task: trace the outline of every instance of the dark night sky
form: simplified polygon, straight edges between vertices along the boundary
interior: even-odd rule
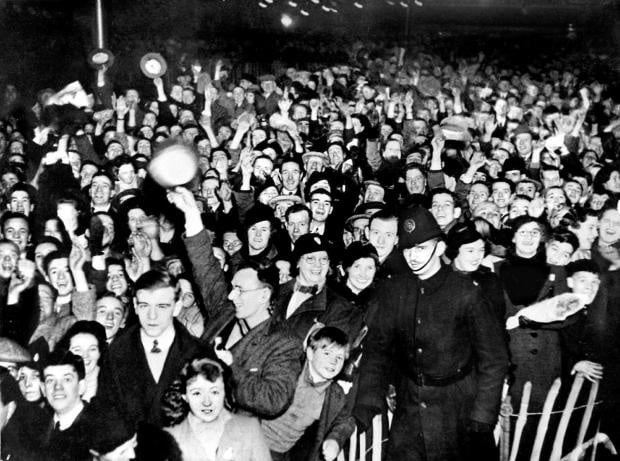
[[[260,39],[272,34],[288,34],[292,36],[311,32],[319,35],[381,37],[389,34],[398,38],[424,29],[452,33],[471,32],[475,30],[505,34],[514,30],[526,34],[537,33],[565,35],[568,23],[574,23],[582,37],[600,33],[606,41],[620,40],[619,31],[614,38],[613,31],[620,29],[620,7],[611,0],[420,0],[424,6],[416,6],[413,0],[387,0],[395,5],[391,6],[384,0],[357,0],[366,6],[362,9],[355,8],[352,0],[294,0],[296,8],[288,5],[288,0],[273,0],[268,9],[259,8],[257,0],[103,0],[106,6],[106,23],[109,34],[108,46],[119,58],[119,65],[133,65],[138,54],[148,51],[162,51],[164,40],[169,37],[188,38],[201,38],[207,42],[228,37],[255,36]],[[92,30],[95,0],[0,0],[0,28],[3,32],[3,45],[0,50],[0,79],[19,80],[33,86],[59,85],[67,74],[88,80],[90,73],[84,63],[88,53],[94,46]],[[282,13],[288,13],[294,20],[293,26],[285,32],[279,21]],[[327,13],[320,9],[321,4],[338,8],[340,13]],[[311,15],[305,18],[298,13],[303,7]],[[407,9],[399,5],[401,1],[410,5]]]

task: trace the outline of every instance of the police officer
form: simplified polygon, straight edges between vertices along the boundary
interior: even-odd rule
[[[371,321],[360,372],[360,388],[353,413],[361,429],[367,427],[374,415],[381,412],[388,383],[386,378],[391,367],[396,371],[392,374],[397,390],[397,403],[387,448],[387,461],[449,461],[498,459],[492,432],[498,417],[503,381],[507,370],[508,356],[502,326],[472,279],[443,264],[441,258],[446,248],[441,230],[430,212],[423,207],[415,206],[404,211],[399,220],[399,245],[411,271],[395,276],[378,288],[374,316]]]

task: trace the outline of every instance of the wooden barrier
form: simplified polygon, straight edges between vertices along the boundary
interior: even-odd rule
[[[586,406],[575,407],[582,388],[585,383],[583,376],[578,373],[573,381],[567,402],[562,412],[553,412],[553,406],[559,393],[561,382],[559,378],[552,385],[547,395],[542,413],[528,413],[528,409],[532,386],[530,382],[525,382],[518,415],[514,415],[508,399],[508,405],[502,405],[499,424],[501,428],[499,442],[502,461],[515,461],[520,449],[524,450],[529,447],[521,447],[521,437],[528,420],[528,415],[535,414],[541,416],[536,433],[536,437],[530,457],[530,461],[539,461],[544,441],[551,437],[554,442],[551,456],[549,461],[577,461],[582,459],[586,449],[593,446],[591,461],[595,459],[597,446],[602,443],[610,452],[614,453],[615,449],[607,436],[596,431],[594,437],[584,442],[586,435],[591,423],[594,407],[601,402],[596,402],[599,386],[598,380],[592,383],[590,389]],[[342,450],[337,459],[339,461],[367,461],[367,432],[358,433],[357,428],[350,439],[348,449],[348,457]],[[383,415],[376,415],[372,421],[372,441],[368,444],[371,457],[371,461],[381,461],[384,434],[383,429]],[[584,413],[579,426],[579,431],[574,448],[570,453],[563,456],[562,451],[566,434],[570,420],[576,409],[583,409]],[[547,434],[550,417],[554,413],[562,413],[558,428],[555,434]],[[517,416],[514,435],[511,432],[510,418]],[[388,411],[387,418],[389,427],[392,421],[393,414]]]

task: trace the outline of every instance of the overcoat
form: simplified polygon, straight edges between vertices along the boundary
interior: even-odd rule
[[[508,358],[502,325],[483,297],[479,288],[470,277],[454,272],[449,266],[444,266],[428,280],[420,280],[411,272],[393,277],[378,287],[374,315],[369,324],[369,332],[360,371],[360,388],[353,413],[363,425],[368,424],[373,415],[380,412],[387,387],[388,370],[393,363],[397,398],[397,405],[388,442],[387,459],[397,461],[454,461],[472,459],[468,427],[475,425],[493,426],[497,420],[503,383],[507,368]]]

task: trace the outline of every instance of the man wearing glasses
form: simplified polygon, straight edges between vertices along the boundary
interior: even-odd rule
[[[235,399],[239,407],[263,419],[272,419],[284,412],[291,403],[301,368],[300,358],[303,352],[300,341],[285,331],[277,320],[271,316],[272,301],[277,294],[279,279],[278,269],[273,265],[266,266],[250,261],[235,272],[229,288],[223,269],[214,254],[211,239],[203,225],[195,198],[187,188],[178,187],[168,193],[168,199],[185,214],[185,245],[192,264],[193,278],[197,281],[205,308],[207,321],[202,339],[214,347],[215,354],[232,368],[236,386]]]

